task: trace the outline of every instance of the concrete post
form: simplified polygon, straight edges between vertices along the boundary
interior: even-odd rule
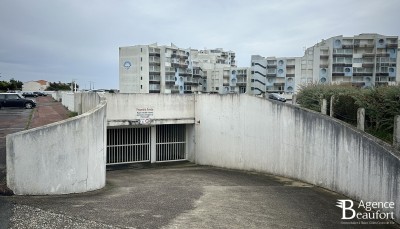
[[[331,96],[330,103],[330,117],[333,117],[334,113],[334,96]]]
[[[398,116],[395,116],[394,123],[393,142],[393,146],[398,149],[400,150],[400,115],[396,115]]]
[[[298,95],[294,94],[292,96],[292,104],[295,105],[296,105],[297,101],[296,103],[297,96]]]
[[[365,109],[363,108],[358,108],[357,113],[357,128],[363,131],[364,131],[365,123]]]
[[[321,109],[321,113],[325,115],[327,114],[327,101],[328,100],[324,99],[322,101]]]
[[[150,159],[151,163],[155,163],[156,161],[156,135],[157,137],[156,132],[156,126],[151,126],[150,129],[151,134],[150,143]]]

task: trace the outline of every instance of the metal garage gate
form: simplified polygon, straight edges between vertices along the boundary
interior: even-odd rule
[[[107,129],[107,164],[119,164],[139,162],[145,162],[150,161],[150,128],[149,127],[145,128],[127,128],[111,129]]]
[[[186,140],[185,125],[171,124],[173,125],[163,125],[141,128],[125,127],[127,128],[115,128],[107,129],[107,165],[132,163],[141,162],[161,162],[186,160]]]
[[[171,161],[186,160],[186,154],[185,129],[185,125],[161,125],[156,127],[156,132],[157,136],[156,141],[156,162],[167,161]]]

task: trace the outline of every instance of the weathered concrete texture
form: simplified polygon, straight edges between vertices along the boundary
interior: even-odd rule
[[[16,133],[7,136],[7,185],[11,189],[18,195],[28,195],[61,194],[83,192],[98,189],[104,187],[105,183],[106,125],[106,103],[104,100],[96,109],[82,115],[63,121],[55,123],[42,127]]]
[[[362,131],[364,131],[365,127],[365,109],[363,108],[358,108],[357,111],[357,128]]]
[[[1,174],[2,174],[2,170],[6,168],[6,135],[24,130],[27,127],[30,115],[32,110],[28,109],[14,108],[2,108],[0,111],[0,184],[3,180]]]
[[[62,97],[62,104],[68,108],[68,110],[76,112],[79,114],[82,114],[89,111],[97,106],[100,102],[100,98],[104,96],[97,93],[91,92],[83,92],[85,93],[77,92],[74,93],[70,92],[63,92],[61,93],[60,93]]]
[[[400,149],[400,115],[397,115],[395,118],[394,122],[394,126],[393,143],[394,147],[398,149],[399,151]]]
[[[400,160],[398,152],[385,143],[378,143],[377,139],[328,116],[323,116],[315,112],[304,110],[291,105],[262,99],[245,95],[233,95],[217,96],[199,95],[196,99],[196,129],[195,162],[200,164],[247,170],[255,170],[294,178],[338,192],[357,200],[381,202],[394,202],[396,206],[400,206]],[[400,207],[395,207],[395,219],[400,221]]]
[[[138,124],[131,121],[139,120],[140,116],[137,116],[137,109],[148,108],[153,109],[153,115],[149,118],[152,120],[159,120],[158,122],[162,121],[162,124],[178,124],[186,123],[193,123],[195,110],[194,108],[195,96],[193,95],[165,94],[105,94],[108,103],[107,114],[107,119],[110,121],[114,121],[127,124],[132,123],[131,125]]]
[[[63,196],[41,196],[29,197],[21,196],[7,197],[7,200],[15,204],[10,222],[11,227],[35,225],[39,228],[45,224],[50,228],[74,228],[80,225],[90,228],[94,225],[103,228],[127,227],[136,228],[338,228],[347,227],[341,220],[341,209],[335,206],[337,199],[347,199],[345,197],[308,184],[281,177],[258,173],[232,170],[201,166],[185,163],[152,168],[115,170],[107,172],[107,185],[104,189],[88,193]],[[392,229],[397,226],[392,224]],[[361,228],[357,224],[355,228]]]

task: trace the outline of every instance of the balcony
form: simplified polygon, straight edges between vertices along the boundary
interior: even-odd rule
[[[152,82],[159,82],[160,80],[160,76],[158,75],[149,75],[149,81]]]
[[[376,57],[388,57],[391,55],[388,53],[376,53]]]
[[[175,73],[175,68],[169,67],[165,67],[165,72],[168,73]]]
[[[398,48],[398,44],[396,43],[388,43],[387,46],[387,48]]]
[[[160,56],[160,49],[150,48],[149,51],[149,56],[161,57]]]
[[[152,92],[159,91],[160,91],[160,84],[149,84],[149,91],[154,91]]]
[[[175,76],[173,75],[166,75],[165,78],[165,83],[168,84],[175,84]]]
[[[155,66],[150,66],[149,68],[149,72],[160,72],[160,68]]]

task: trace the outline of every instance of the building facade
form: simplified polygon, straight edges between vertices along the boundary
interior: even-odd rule
[[[188,49],[183,49],[171,44],[171,46],[159,46],[156,44],[149,45],[139,45],[119,48],[119,71],[120,93],[178,93],[182,94],[187,93],[246,93],[246,89],[249,72],[249,68],[236,68],[235,53],[231,51],[225,51],[222,49],[208,49],[204,50]]]
[[[398,36],[387,36],[376,34],[362,34],[350,37],[337,36],[324,40],[306,49],[302,57],[263,57],[259,55],[251,55],[251,67],[237,67],[234,52],[221,49],[207,49],[203,50],[189,49],[183,49],[171,44],[171,46],[159,46],[157,44],[120,47],[119,54],[120,89],[121,93],[218,93],[247,93],[256,95],[274,92],[289,95],[297,92],[301,85],[312,83],[347,84],[365,88],[383,85],[392,85],[400,83],[400,73],[397,67],[400,65]]]
[[[36,81],[32,81],[24,82],[24,84],[22,86],[22,91],[43,91],[47,89],[48,86],[49,88],[49,82],[44,80],[40,80]]]
[[[274,92],[290,94],[294,93],[298,90],[300,85],[304,85],[312,83],[346,84],[365,88],[384,85],[393,85],[400,82],[400,74],[397,68],[400,64],[398,50],[399,41],[397,36],[387,36],[376,34],[362,34],[351,37],[336,36],[322,41],[311,47],[306,49],[303,57],[282,58],[270,57],[265,58],[258,55],[251,56],[251,94],[260,94],[268,92]]]

